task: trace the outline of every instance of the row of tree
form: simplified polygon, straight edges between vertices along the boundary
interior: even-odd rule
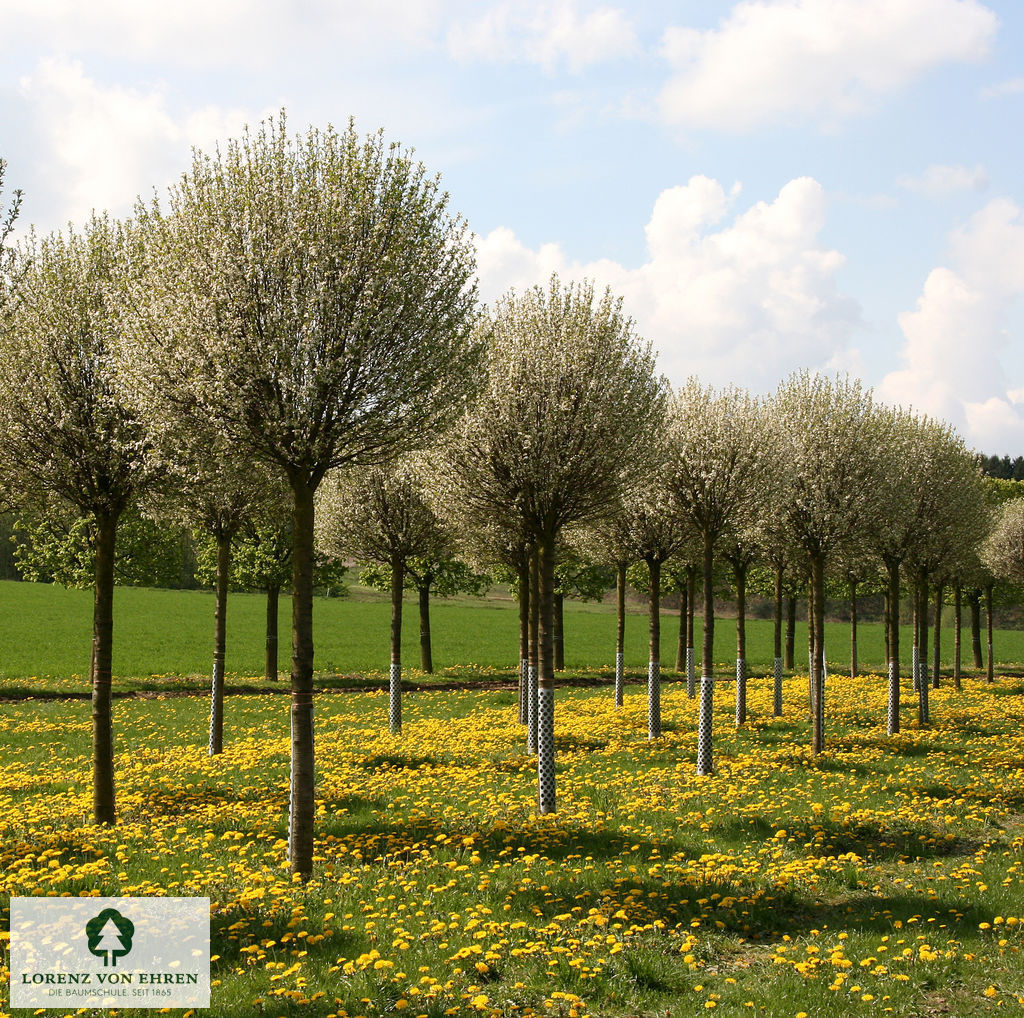
[[[110,695],[114,571],[119,530],[135,513],[204,528],[216,545],[217,610],[209,750],[222,747],[225,614],[233,541],[248,528],[266,534],[258,540],[292,590],[290,857],[293,872],[308,878],[314,857],[313,597],[317,548],[378,562],[392,588],[391,728],[401,726],[401,593],[409,579],[427,595],[458,554],[478,568],[503,565],[513,576],[521,611],[522,717],[538,759],[538,810],[555,810],[554,712],[557,572],[568,546],[615,570],[621,606],[627,568],[644,562],[651,592],[648,735],[660,735],[660,592],[666,562],[682,565],[690,606],[702,582],[704,622],[697,771],[712,772],[714,569],[723,558],[736,576],[740,614],[736,722],[745,721],[744,581],[755,561],[775,568],[777,604],[785,583],[806,584],[810,594],[812,746],[824,749],[824,597],[826,569],[841,567],[858,577],[883,564],[890,606],[899,606],[901,578],[910,580],[921,621],[936,583],[971,584],[991,518],[975,460],[945,424],[876,405],[858,383],[798,373],[767,400],[695,381],[673,392],[616,298],[585,283],[552,283],[503,297],[487,310],[476,303],[472,236],[421,164],[380,137],[326,129],[291,138],[283,115],[209,155],[199,154],[165,200],[139,204],[130,222],[94,215],[82,229],[27,239],[5,263],[0,331],[0,471],[16,506],[46,517],[70,510],[83,521],[92,552],[95,597],[92,673],[94,817],[103,824],[116,820]],[[890,732],[899,729],[899,633],[892,608],[889,629]],[[927,682],[919,680],[921,719],[927,721]],[[621,703],[621,607],[616,695]]]

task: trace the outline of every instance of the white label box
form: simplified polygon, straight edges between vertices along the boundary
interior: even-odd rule
[[[54,1008],[105,1007],[210,1007],[210,901],[209,897],[11,897],[10,902],[10,1007]]]

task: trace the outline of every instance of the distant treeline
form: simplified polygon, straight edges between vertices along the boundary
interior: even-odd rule
[[[1012,459],[1008,456],[987,456],[979,453],[979,460],[983,473],[989,476],[1004,479],[1018,481],[1024,480],[1024,456],[1017,456]]]

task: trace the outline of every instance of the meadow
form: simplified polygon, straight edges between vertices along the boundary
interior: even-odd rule
[[[87,693],[92,617],[92,591],[63,588],[58,585],[0,581],[0,694],[54,691]],[[214,597],[210,592],[118,587],[115,593],[114,656],[115,689],[201,688],[212,666]],[[497,588],[486,598],[436,599],[431,609],[436,679],[513,678],[518,652],[517,606]],[[351,598],[315,598],[315,663],[319,686],[336,686],[386,682],[391,607],[386,595],[353,585]],[[568,672],[583,676],[610,675],[614,664],[615,620],[613,605],[565,602],[565,653]],[[268,688],[258,678],[264,669],[265,601],[261,594],[236,593],[229,597],[226,666],[233,687]],[[625,661],[634,678],[647,676],[647,610],[634,605],[627,619]],[[752,671],[769,672],[773,661],[773,624],[767,620],[747,620],[747,664]],[[884,670],[884,639],[881,624],[860,624],[857,652],[862,669]],[[418,619],[414,599],[406,597],[403,654],[407,675],[417,682],[430,681],[416,669],[419,663]],[[1019,670],[1024,659],[1024,630],[996,631],[994,657],[1001,670]],[[826,650],[831,669],[838,671],[850,667],[850,625],[832,622],[826,626]],[[720,617],[715,628],[715,660],[720,674],[731,674],[735,655],[735,621]],[[679,616],[666,610],[662,617],[662,664],[667,671],[674,665]],[[284,674],[290,668],[290,599],[282,596],[279,615],[280,667]],[[800,621],[796,631],[796,667],[806,668],[807,627]],[[943,632],[943,664],[952,668],[953,636],[950,618]],[[901,646],[905,669],[910,663],[911,627],[902,627]],[[699,614],[694,623],[698,659],[703,631]],[[964,628],[964,665],[969,665],[969,627]]]
[[[206,704],[200,697],[129,699],[115,703],[119,824],[113,829],[91,826],[89,704],[71,701],[5,703],[0,714],[0,895],[209,895],[213,902],[213,1014],[229,1016],[598,1016],[715,1014],[780,1016],[979,1015],[1024,1008],[1024,684],[1010,679],[932,691],[933,726],[918,730],[908,703],[903,734],[885,737],[883,680],[836,677],[828,683],[828,752],[810,757],[804,676],[786,680],[784,717],[770,718],[770,682],[751,682],[749,725],[737,732],[727,682],[717,692],[715,776],[695,776],[696,704],[678,683],[665,688],[666,736],[649,745],[643,691],[631,689],[618,712],[607,688],[561,690],[556,700],[559,812],[537,816],[535,768],[509,690],[410,692],[401,736],[389,736],[383,693],[321,693],[317,699],[318,831],[313,881],[292,882],[286,860],[288,716],[283,698],[245,694],[229,698],[223,757],[205,754]]]
[[[2,583],[0,753],[0,930],[9,926],[9,895],[209,895],[213,903],[213,1014],[239,1018],[426,1016],[605,1018],[703,1013],[779,1016],[978,1015],[1024,1008],[1024,683],[1011,676],[932,691],[932,726],[918,728],[911,691],[904,689],[903,733],[885,735],[885,682],[876,675],[828,680],[826,754],[810,756],[805,674],[786,678],[784,717],[770,717],[770,681],[751,679],[748,724],[737,732],[727,677],[716,697],[716,774],[695,776],[697,704],[677,681],[665,683],[663,739],[648,743],[644,687],[632,685],[618,711],[607,686],[561,689],[557,696],[558,813],[536,814],[536,764],[515,715],[515,694],[481,680],[513,680],[517,633],[515,605],[500,596],[437,602],[434,611],[436,678],[408,670],[417,683],[455,681],[464,688],[407,692],[402,735],[388,734],[386,695],[343,688],[381,683],[390,608],[382,596],[357,588],[350,600],[317,599],[317,806],[315,876],[307,885],[292,881],[287,862],[288,714],[286,697],[262,695],[263,598],[233,594],[229,611],[229,687],[223,756],[206,755],[207,700],[179,693],[203,689],[214,600],[206,593],[118,589],[114,690],[141,694],[115,701],[118,826],[91,824],[91,723],[87,699],[28,699],[34,693],[85,694],[91,594],[45,585]],[[566,604],[566,653],[570,679],[608,678],[615,618],[608,606]],[[636,679],[646,670],[646,616],[638,610],[628,620],[627,662]],[[751,621],[748,653],[755,674],[771,664],[771,623]],[[719,676],[729,676],[735,640],[732,619],[715,627]],[[836,670],[848,662],[848,626],[828,626],[829,658]],[[1024,633],[998,633],[997,657],[1002,663],[1024,660]],[[869,664],[882,658],[880,626],[861,627],[860,657]],[[415,606],[408,604],[406,661],[419,660]],[[0,966],[0,1018],[5,1018],[8,977],[5,954]],[[675,619],[665,613],[662,645],[674,651]],[[282,606],[282,667],[287,667],[287,601]]]

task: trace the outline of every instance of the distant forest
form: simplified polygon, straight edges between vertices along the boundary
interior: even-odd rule
[[[993,477],[1018,481],[1024,480],[1024,456],[1018,456],[1012,459],[1008,456],[987,456],[979,454],[979,461],[984,474]]]

